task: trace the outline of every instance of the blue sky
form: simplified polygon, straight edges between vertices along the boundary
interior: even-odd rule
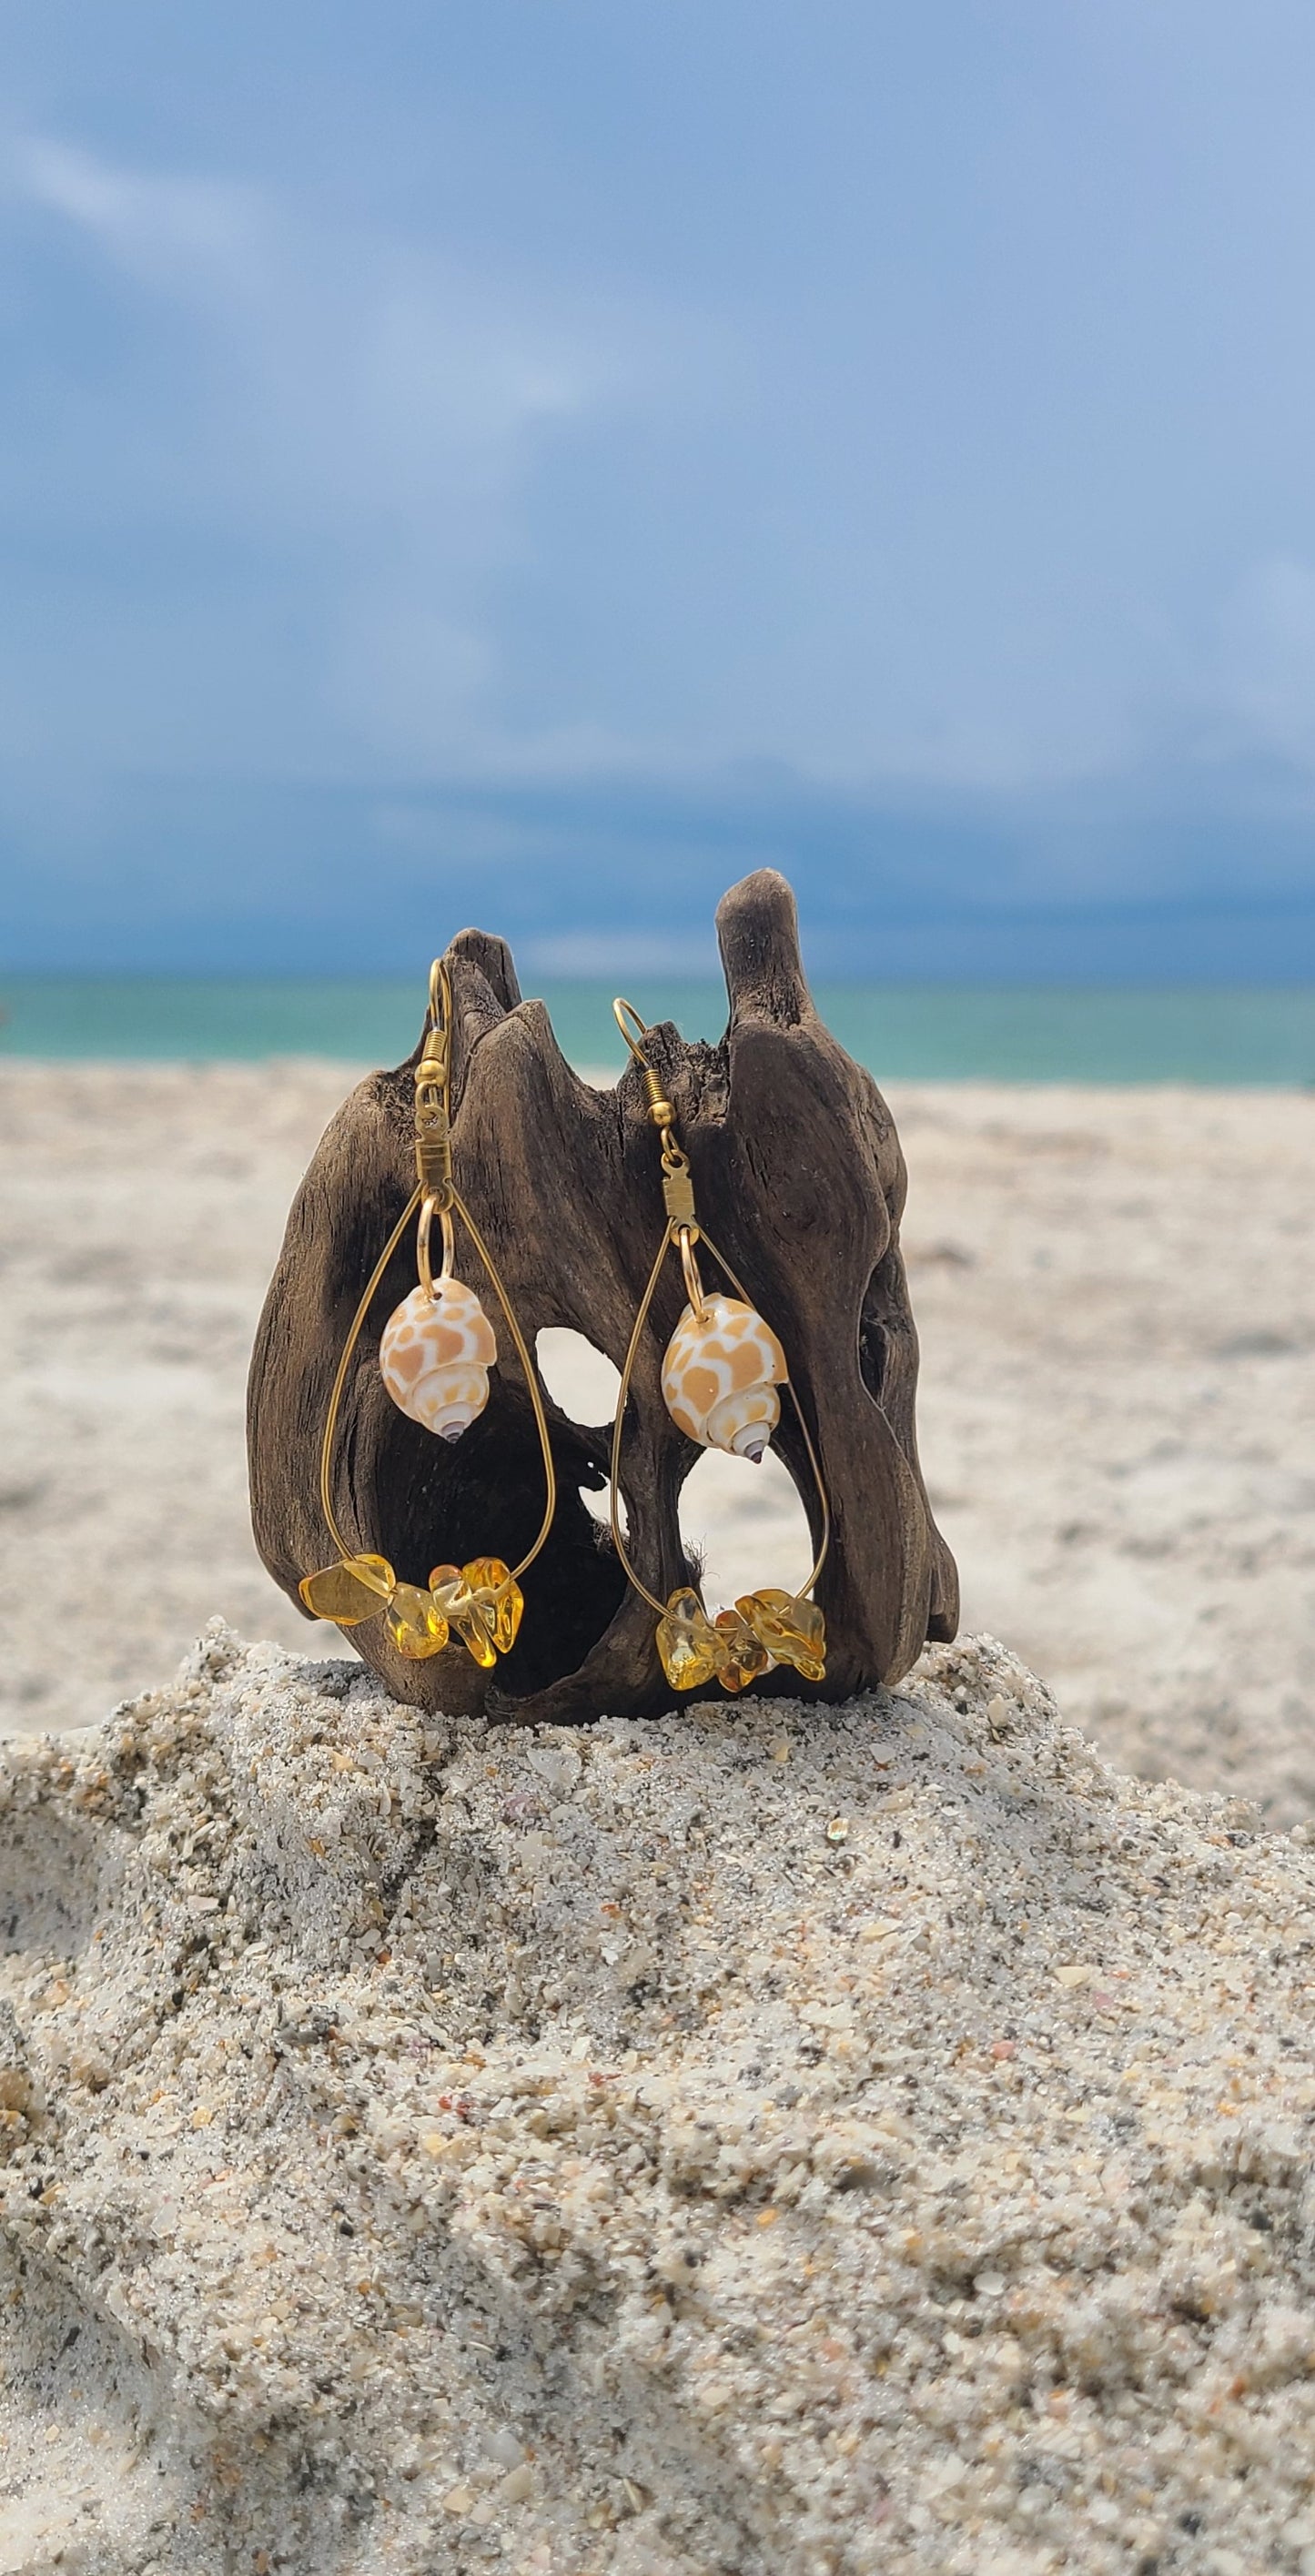
[[[11,2],[0,33],[0,552],[0,824],[11,966],[400,970],[467,918],[510,932],[531,971],[706,960],[715,895],[746,867],[772,860],[795,878],[813,960],[824,973],[1315,977],[1315,17],[1306,0],[991,0],[791,0],[315,0]]]

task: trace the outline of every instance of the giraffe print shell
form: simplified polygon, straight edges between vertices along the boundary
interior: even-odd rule
[[[437,1280],[432,1302],[419,1284],[392,1314],[384,1328],[379,1351],[380,1370],[389,1395],[405,1414],[446,1441],[455,1442],[484,1409],[488,1399],[488,1369],[497,1359],[494,1333],[474,1292],[451,1276]]]
[[[707,1297],[701,1320],[688,1305],[666,1350],[661,1386],[667,1408],[678,1427],[696,1442],[759,1462],[781,1415],[776,1387],[788,1377],[784,1354],[777,1337],[756,1310],[741,1300],[721,1294]]]

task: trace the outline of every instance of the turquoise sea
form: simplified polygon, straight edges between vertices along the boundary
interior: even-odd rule
[[[1074,988],[833,983],[815,987],[817,1004],[841,1043],[880,1078],[1315,1086],[1315,987]],[[423,1013],[423,979],[268,980],[229,978],[77,979],[0,975],[0,1054],[51,1058],[247,1060],[276,1055],[333,1056],[355,1063],[395,1063],[411,1052]],[[619,1067],[623,1053],[612,1019],[608,984],[556,981],[541,986],[565,1053],[580,1066]],[[686,1037],[717,1037],[725,1026],[725,994],[720,984],[638,979],[630,996],[648,1018],[674,1018]]]

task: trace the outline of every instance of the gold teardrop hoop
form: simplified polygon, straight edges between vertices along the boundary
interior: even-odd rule
[[[663,1196],[667,1220],[635,1319],[622,1371],[611,1445],[609,1495],[611,1533],[621,1566],[635,1591],[658,1616],[657,1647],[669,1682],[683,1691],[715,1676],[727,1690],[740,1690],[774,1663],[791,1663],[807,1680],[821,1680],[825,1671],[825,1630],[822,1614],[811,1597],[828,1555],[831,1527],[829,1501],[814,1438],[791,1377],[784,1381],[814,1481],[820,1509],[820,1539],[808,1578],[797,1594],[765,1590],[745,1596],[711,1622],[695,1585],[680,1586],[664,1604],[635,1570],[620,1523],[621,1461],[626,1409],[639,1351],[668,1252],[677,1250],[691,1310],[697,1318],[705,1312],[705,1297],[696,1248],[701,1242],[745,1305],[754,1305],[737,1273],[697,1220],[689,1160],[675,1133],[675,1110],[644,1050],[649,1032],[632,1005],[618,996],[613,1005],[615,1021],[644,1080],[651,1120],[660,1135]]]
[[[301,1596],[312,1613],[350,1628],[383,1613],[400,1652],[417,1661],[441,1650],[454,1628],[480,1664],[489,1667],[514,1644],[521,1613],[520,1579],[542,1551],[555,1517],[557,1485],[546,1413],[534,1363],[494,1256],[452,1177],[450,1099],[452,1007],[449,970],[441,957],[431,965],[427,1022],[415,1071],[417,1181],[386,1241],[358,1302],[334,1375],[320,1448],[319,1491],[325,1523],[339,1555],[338,1563],[302,1579]],[[399,1582],[386,1558],[350,1548],[339,1526],[333,1502],[333,1469],[343,1393],[372,1302],[410,1224],[417,1217],[417,1265],[420,1282],[431,1301],[436,1293],[430,1258],[433,1219],[439,1218],[443,1260],[438,1285],[452,1274],[455,1218],[462,1222],[496,1295],[525,1378],[543,1458],[545,1509],[534,1543],[514,1569],[495,1558],[478,1558],[465,1567],[436,1567],[426,1588]]]
[[[612,1535],[622,1567],[636,1592],[661,1616],[669,1607],[651,1592],[634,1569],[619,1525],[620,1465],[625,1410],[644,1330],[666,1259],[678,1233],[686,1233],[670,1222],[663,1234],[635,1320],[622,1372],[613,1431],[610,1473],[610,1518]],[[787,1377],[785,1385],[801,1435],[817,1492],[821,1516],[820,1543],[801,1595],[811,1594],[826,1561],[830,1540],[830,1507],[814,1441],[793,1381]],[[737,1294],[748,1304],[754,1303],[730,1264],[701,1227],[696,1234]],[[690,1303],[698,1313],[702,1300],[702,1280],[694,1271],[698,1296],[691,1295]],[[678,1245],[683,1264],[692,1255],[692,1246],[683,1241]]]
[[[463,1198],[454,1186],[444,1232],[445,1249],[452,1214],[461,1218],[500,1302],[526,1381],[542,1453],[545,1479],[545,1510],[537,1536],[528,1553],[511,1572],[516,1581],[540,1555],[556,1513],[556,1477],[546,1416],[533,1362],[496,1263]],[[373,1299],[410,1222],[420,1208],[425,1193],[417,1183],[381,1253],[360,1300],[345,1342],[332,1388],[321,1447],[320,1494],[323,1513],[331,1538],[344,1556],[349,1552],[337,1521],[332,1502],[331,1474],[341,1402],[351,1363]]]

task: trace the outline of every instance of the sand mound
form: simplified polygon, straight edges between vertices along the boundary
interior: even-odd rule
[[[1297,1838],[1258,1836],[1252,1811],[1109,1775],[1021,1666],[988,1639],[935,1653],[909,1686],[832,1712],[718,1703],[663,1722],[540,1736],[418,1719],[354,1665],[306,1662],[213,1628],[177,1682],[86,1734],[10,1748],[0,1794],[6,1961],[0,2016],[0,2152],[7,2331],[0,2567],[182,2576],[185,2570],[553,2570],[839,2576],[939,2571],[1315,2568],[1315,2514],[1302,2501],[1315,2450],[1311,1852]]]

